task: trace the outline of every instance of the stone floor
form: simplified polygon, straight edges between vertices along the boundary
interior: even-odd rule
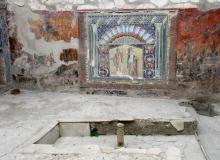
[[[10,85],[8,85],[0,84],[0,94],[2,94],[10,89]]]
[[[125,147],[121,148],[117,148],[116,143],[116,136],[112,135],[107,136],[89,137],[60,137],[54,145],[38,145],[32,146],[26,149],[20,150],[20,153],[16,155],[21,159],[33,159],[33,155],[37,156],[38,158],[45,159],[71,159],[75,159],[104,160],[102,159],[109,160],[111,159],[114,160],[119,158],[125,160],[145,160],[143,159],[152,160],[189,160],[193,159],[200,160],[206,160],[201,152],[200,147],[198,143],[193,135],[185,136],[180,135],[178,136],[125,136]]]
[[[97,150],[92,147],[94,152],[82,154],[77,153],[61,154],[48,154],[44,153],[40,154],[22,154],[21,150],[25,146],[27,141],[29,141],[49,124],[61,119],[70,120],[102,120],[123,119],[129,119],[142,118],[149,119],[172,120],[189,120],[194,118],[186,111],[187,109],[178,105],[179,100],[162,99],[121,97],[111,96],[85,95],[66,93],[29,91],[23,90],[20,95],[15,96],[8,93],[0,96],[0,143],[5,145],[0,145],[0,159],[6,160],[21,159],[25,160],[36,159],[69,159],[116,159],[132,159],[167,160],[188,160],[193,159],[200,160],[204,159],[203,155],[195,138],[195,136],[168,136],[162,137],[152,136],[155,143],[158,142],[159,146],[151,145],[145,148],[144,152],[149,153],[148,150],[154,150],[151,152],[163,151],[158,157],[158,155],[150,154],[142,154],[142,150],[136,146],[136,151],[135,149],[135,141],[130,145],[134,145],[134,149],[130,150],[125,148],[125,152],[117,152],[105,153],[97,152]],[[212,148],[205,136],[207,135],[212,138],[211,133],[206,133],[212,130],[205,131],[205,121],[204,117],[199,116],[199,120],[203,118],[201,125],[203,125],[199,131],[202,145],[205,145],[208,155],[212,155],[211,149],[216,153],[212,160],[219,160],[217,152],[216,152],[218,148]],[[185,149],[189,152],[193,151],[194,155],[189,157],[183,155]],[[212,131],[216,133],[216,144],[218,143],[219,132]],[[142,137],[142,142],[151,138],[149,137]],[[166,146],[166,151],[159,145]],[[186,144],[191,144],[191,143],[195,145],[183,145]],[[127,154],[127,152],[132,152],[132,154]],[[196,156],[198,158],[192,158]]]
[[[199,126],[199,138],[207,154],[208,159],[211,160],[219,160],[220,158],[220,116],[211,117],[201,116],[202,115],[198,116]],[[220,104],[218,104],[219,109],[220,108]]]

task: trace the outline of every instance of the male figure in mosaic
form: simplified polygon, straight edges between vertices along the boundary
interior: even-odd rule
[[[123,54],[118,47],[117,49],[116,47],[116,52],[114,58],[114,62],[116,69],[116,73],[118,74],[122,74],[122,70],[123,60]]]

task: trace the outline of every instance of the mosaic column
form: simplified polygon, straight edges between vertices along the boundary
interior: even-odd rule
[[[162,23],[155,23],[156,41],[156,47],[155,62],[155,78],[159,79],[160,77],[161,79],[161,67],[160,67],[162,62],[161,61],[161,57],[162,49],[161,42],[162,36],[161,32],[162,28]]]
[[[97,49],[96,45],[97,46],[96,42],[97,36],[97,26],[96,24],[92,24],[92,54],[91,65],[93,68],[93,76],[97,77],[98,75],[98,60],[97,62],[98,57],[97,53]]]

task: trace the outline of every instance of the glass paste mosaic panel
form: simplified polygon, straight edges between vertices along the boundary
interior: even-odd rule
[[[165,75],[166,47],[167,28],[168,18],[166,14],[141,13],[137,13],[133,14],[96,14],[88,15],[87,19],[88,29],[89,62],[89,79],[126,79],[149,80],[162,80]]]

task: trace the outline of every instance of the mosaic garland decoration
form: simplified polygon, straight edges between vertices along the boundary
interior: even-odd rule
[[[149,80],[160,80],[164,78],[165,72],[166,43],[167,29],[168,18],[166,14],[150,13],[137,13],[133,14],[96,14],[88,15],[87,19],[88,29],[89,62],[90,78],[95,79],[126,79]]]

